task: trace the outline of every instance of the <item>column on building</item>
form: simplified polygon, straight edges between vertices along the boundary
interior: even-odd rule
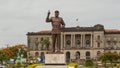
[[[91,33],[91,47],[93,47],[93,35]]]
[[[63,48],[65,48],[66,42],[66,34],[63,35],[64,40],[63,44]]]
[[[80,34],[81,36],[81,45],[80,43],[81,47],[83,47],[83,45],[82,38],[83,38],[82,34]]]
[[[73,47],[75,47],[75,34],[73,34]]]
[[[85,34],[81,35],[83,36],[82,42],[83,40],[82,44],[83,42],[82,47],[85,47]]]
[[[71,47],[73,47],[73,34],[71,34]]]
[[[64,34],[61,33],[61,48],[63,51],[63,45],[64,37],[63,39]]]

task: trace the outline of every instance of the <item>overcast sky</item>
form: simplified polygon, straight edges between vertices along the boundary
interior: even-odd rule
[[[46,23],[45,20],[48,10],[52,11],[51,12],[51,16],[54,16],[54,10],[58,10],[60,11],[60,15],[64,20],[66,24],[67,27],[76,26],[93,26],[96,24],[103,24],[106,29],[120,29],[120,0],[0,0],[0,47],[6,47],[7,44],[11,46],[11,45],[20,44],[22,43],[27,44],[27,40],[26,36],[27,32],[38,32],[36,31],[51,29],[51,24]],[[80,20],[76,21],[77,17]]]

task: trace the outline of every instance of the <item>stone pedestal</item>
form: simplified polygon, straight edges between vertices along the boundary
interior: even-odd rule
[[[45,64],[48,65],[65,65],[66,64],[65,55],[66,54],[61,53],[63,54],[59,53],[51,53],[49,54],[45,54]]]

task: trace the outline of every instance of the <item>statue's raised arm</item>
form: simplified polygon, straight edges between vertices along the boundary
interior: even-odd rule
[[[49,10],[46,18],[46,22],[51,22],[50,17],[49,19],[50,14],[50,10]]]

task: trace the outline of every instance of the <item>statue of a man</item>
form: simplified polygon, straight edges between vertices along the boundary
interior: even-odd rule
[[[55,52],[55,45],[57,42],[57,51],[60,52],[60,46],[61,48],[60,41],[61,28],[64,28],[65,26],[65,24],[62,18],[60,17],[59,16],[59,11],[57,9],[55,12],[55,17],[53,17],[49,18],[50,14],[50,11],[48,11],[48,16],[47,14],[46,22],[51,22],[52,26],[52,40],[53,48],[53,52]]]

